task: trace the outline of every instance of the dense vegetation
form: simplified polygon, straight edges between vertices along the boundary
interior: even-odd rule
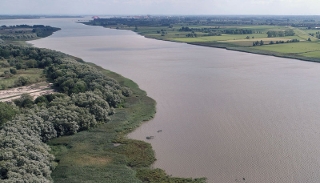
[[[113,107],[118,107],[124,98],[124,95],[129,96],[131,93],[130,89],[120,86],[115,80],[104,75],[89,65],[65,58],[62,53],[30,47],[21,47],[9,45],[4,45],[0,47],[0,56],[9,60],[9,65],[18,68],[16,69],[34,67],[43,69],[47,79],[53,82],[58,90],[64,94],[56,94],[38,97],[35,101],[28,95],[24,95],[13,102],[20,108],[20,114],[16,116],[13,120],[10,120],[17,112],[14,106],[10,106],[9,104],[1,103],[0,107],[7,109],[1,113],[1,123],[4,123],[0,132],[0,146],[1,150],[0,159],[0,169],[1,179],[5,182],[14,182],[23,180],[30,182],[46,182],[51,180],[50,175],[53,168],[52,165],[53,156],[49,154],[49,147],[44,143],[51,139],[65,135],[71,135],[83,130],[87,130],[95,126],[99,123],[109,122],[109,116],[113,114]],[[31,59],[33,64],[28,64]]]
[[[90,181],[97,182],[161,182],[184,183],[190,182],[199,183],[205,182],[205,178],[195,179],[175,178],[167,175],[163,170],[153,170],[149,167],[155,160],[154,153],[150,144],[140,141],[126,139],[124,135],[133,130],[143,121],[149,120],[155,112],[155,102],[151,99],[132,82],[114,73],[106,71],[96,66],[85,63],[81,60],[58,52],[31,47],[25,47],[2,44],[0,48],[0,57],[7,70],[4,74],[18,74],[22,70],[38,69],[42,71],[42,75],[47,81],[52,82],[54,87],[59,93],[50,94],[37,97],[35,101],[30,95],[25,94],[11,103],[0,103],[0,178],[1,182],[86,182]],[[20,85],[26,85],[31,84],[22,79]]]
[[[28,26],[30,25],[25,25],[7,26],[4,25],[0,27],[0,39],[5,40],[15,41],[18,40],[30,40],[38,38],[46,37],[52,35],[53,32],[60,30],[60,28],[50,27],[51,26],[38,25]]]
[[[294,36],[295,34],[293,30],[289,29],[290,30],[280,31],[268,31],[267,33],[269,38],[270,37],[281,37],[290,36]]]
[[[0,102],[0,126],[6,122],[10,120],[17,114],[19,110],[15,107],[9,104]]]

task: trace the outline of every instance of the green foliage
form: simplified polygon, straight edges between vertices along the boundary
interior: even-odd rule
[[[19,107],[26,108],[30,108],[32,107],[34,103],[33,102],[33,97],[32,97],[28,94],[22,94],[20,98],[16,99],[13,101],[15,104],[16,105]]]
[[[112,107],[116,107],[125,99],[124,95],[128,96],[132,93],[129,88],[122,88],[117,81],[103,74],[95,68],[86,64],[77,61],[69,56],[59,53],[43,49],[24,47],[20,47],[9,45],[0,46],[0,56],[8,57],[10,66],[19,69],[44,68],[47,79],[52,80],[55,86],[66,94],[53,94],[41,96],[34,101],[30,95],[24,94],[18,99],[14,100],[14,103],[21,108],[22,113],[12,121],[11,119],[16,113],[13,109],[2,103],[0,108],[7,107],[2,115],[1,122],[5,124],[0,132],[0,179],[5,182],[18,182],[22,180],[29,182],[50,182],[53,156],[49,154],[50,148],[44,143],[54,138],[67,135],[72,135],[80,131],[87,130],[95,126],[99,123],[104,123],[110,121],[110,116],[115,112]],[[24,86],[31,83],[29,78],[24,76],[19,76],[15,82],[15,86]],[[4,71],[5,74],[17,73],[15,69]]]
[[[5,122],[10,120],[18,113],[18,109],[16,109],[13,105],[7,104],[9,103],[0,102],[0,126],[2,126]]]
[[[50,175],[51,173],[51,161],[55,158],[49,153],[50,149],[46,144],[42,142],[40,137],[41,133],[45,133],[50,126],[50,124],[45,123],[42,119],[32,114],[25,115],[20,115],[14,120],[6,122],[0,132],[0,170],[1,174],[0,176],[1,182],[19,182],[23,181],[32,182],[49,182],[51,179]]]
[[[10,68],[10,73],[13,74],[17,74],[17,70],[14,68]]]
[[[48,26],[38,25],[31,26],[27,25],[17,25],[13,26],[2,26],[0,29],[0,39],[5,40],[15,41],[24,40],[30,40],[35,39],[41,37],[46,37],[52,35],[53,32],[60,30],[59,28],[52,27]]]
[[[194,179],[190,178],[177,178],[168,176],[162,169],[138,169],[137,172],[136,176],[141,180],[144,182],[149,183],[205,183],[207,179],[203,178]]]
[[[130,88],[134,94],[126,99],[127,108],[115,108],[116,113],[109,117],[112,119],[107,123],[103,123],[96,128],[92,128],[88,131],[83,131],[71,136],[66,136],[54,139],[49,142],[59,163],[52,175],[55,182],[63,183],[94,182],[101,182],[142,183],[136,176],[135,170],[128,167],[128,158],[123,154],[118,154],[113,150],[123,145],[117,147],[113,144],[118,137],[124,137],[124,135],[135,128],[143,121],[150,119],[153,115],[155,111],[155,101],[148,97],[144,91],[140,90],[136,84],[130,80],[126,79],[115,73],[104,70],[92,64],[98,71],[115,79],[124,85]],[[145,151],[152,151],[151,146],[147,147],[151,149]],[[151,163],[143,163],[147,165]],[[141,157],[143,155],[136,155]],[[117,142],[121,143],[118,139]]]
[[[94,115],[96,120],[102,122],[106,122],[110,120],[111,119],[107,116],[109,115],[113,112],[106,101],[98,95],[90,91],[85,93],[73,94],[71,97],[71,99],[76,106],[81,107],[88,109],[91,114]]]
[[[122,96],[123,94],[126,98],[127,97],[131,96],[133,92],[132,92],[130,88],[126,87],[122,87]]]
[[[99,94],[99,96],[108,102],[111,107],[117,107],[122,101],[124,96],[121,94],[123,93],[128,96],[130,93],[127,88],[122,88],[115,80],[100,73],[95,68],[91,67],[86,64],[79,63],[75,64],[67,61],[61,64],[56,64],[48,67],[45,70],[47,77],[53,80],[54,84],[60,91],[69,95],[83,92],[88,91],[94,91]]]
[[[120,141],[122,145],[115,148],[114,148],[113,152],[117,152],[116,153],[125,155],[127,158],[127,165],[131,167],[147,167],[151,165],[155,160],[154,153],[150,144],[147,143],[142,141],[130,140],[126,140],[124,141]]]
[[[27,77],[20,76],[15,82],[15,85],[13,85],[17,87],[21,86],[25,86],[29,84],[30,84],[30,79]]]
[[[253,46],[263,46],[264,45],[264,41],[262,39],[259,43],[259,41],[253,42]]]
[[[47,105],[49,103],[48,99],[44,96],[39,96],[39,98],[38,96],[34,102],[35,104],[40,105]]]
[[[267,33],[268,37],[281,37],[290,36],[294,36],[295,34],[293,30],[291,29],[287,29],[289,30],[281,31],[268,31]]]

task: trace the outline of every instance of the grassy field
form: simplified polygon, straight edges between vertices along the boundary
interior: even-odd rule
[[[255,47],[254,49],[264,50],[269,51],[285,53],[296,54],[302,54],[310,52],[320,51],[320,44],[316,42],[300,42],[298,43],[291,43],[271,45],[259,46]]]
[[[138,127],[142,122],[150,120],[154,115],[156,102],[147,96],[145,92],[139,89],[137,85],[132,81],[110,71],[102,70],[105,74],[119,81],[120,84],[131,88],[134,93],[131,97],[127,98],[123,108],[117,109],[115,115],[112,116],[112,120],[108,123],[99,125],[98,127],[90,130],[81,132],[71,136],[66,136],[52,140],[48,143],[52,147],[52,152],[56,157],[57,166],[52,175],[55,182],[64,183],[94,182],[109,183],[122,183],[161,182],[165,183],[167,182],[178,183],[191,182],[200,183],[205,182],[205,179],[189,179],[169,177],[163,170],[155,169],[150,169],[150,165],[155,161],[154,153],[150,144],[142,141],[127,139],[126,134]]]
[[[10,88],[14,87],[16,81],[17,81],[19,77],[23,77],[28,78],[29,82],[28,84],[37,83],[43,81],[45,81],[45,77],[43,75],[43,69],[34,68],[30,68],[26,70],[23,69],[19,70],[17,70],[17,74],[11,76],[10,78],[0,77],[0,89],[3,89]],[[5,71],[9,71],[10,68],[0,68],[0,75],[4,73]]]
[[[320,58],[320,51],[319,50],[317,51],[313,51],[300,54],[301,55],[306,57],[315,58]]]
[[[169,41],[186,43],[204,46],[225,48],[253,53],[278,56],[281,57],[295,58],[305,60],[320,62],[320,40],[315,37],[309,35],[309,34],[318,32],[320,30],[311,30],[304,27],[298,28],[287,26],[256,25],[250,26],[219,26],[219,30],[236,29],[245,29],[254,31],[254,34],[222,34],[219,36],[207,36],[202,32],[193,31],[198,37],[187,37],[185,36],[191,32],[183,32],[179,31],[180,27],[188,25],[178,24],[180,25],[173,25],[171,28],[162,26],[163,27],[136,27],[125,27],[127,26],[117,27],[120,29],[132,30],[146,37],[151,38]],[[277,37],[268,38],[267,31],[279,31],[290,30],[288,29],[294,30],[295,36]],[[189,28],[193,28],[196,30],[203,28],[218,28],[213,26],[194,26],[190,25]],[[253,46],[253,42],[260,41],[262,40],[265,44],[261,46]],[[283,40],[284,44],[270,44],[271,41],[275,43]],[[291,43],[286,42],[294,39],[299,40],[299,42]],[[112,29],[116,27],[108,27]],[[311,41],[308,41],[309,37]]]

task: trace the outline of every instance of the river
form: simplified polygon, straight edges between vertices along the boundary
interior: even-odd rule
[[[157,101],[157,113],[154,119],[145,123],[128,137],[150,142],[155,150],[157,160],[153,166],[163,168],[169,175],[185,177],[208,177],[208,182],[225,183],[240,182],[257,183],[320,182],[320,64],[316,63],[237,52],[221,49],[201,47],[180,43],[174,43],[144,38],[131,31],[112,30],[99,27],[91,27],[76,23],[77,19],[38,19],[36,20],[0,20],[0,25],[7,24],[42,24],[55,26],[63,28],[48,38],[31,41],[36,47],[49,48],[73,55],[118,73],[134,81],[153,98]],[[155,136],[153,140],[146,140],[146,136]]]

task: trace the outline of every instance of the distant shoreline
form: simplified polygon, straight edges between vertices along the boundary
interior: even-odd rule
[[[221,44],[215,44],[217,45],[212,44],[208,44],[197,42],[191,43],[174,41],[170,40],[156,39],[158,38],[150,37],[149,36],[133,31],[134,30],[128,30],[131,31],[137,33],[137,34],[146,38],[152,39],[177,43],[183,43],[196,46],[201,46],[205,47],[218,48],[232,51],[236,51],[241,52],[254,54],[268,56],[272,56],[281,58],[294,59],[302,61],[315,62],[319,63],[320,62],[320,58],[314,58],[299,56],[295,55],[283,54],[275,52],[271,52],[259,50],[255,50],[249,49],[245,47],[231,47],[227,45]],[[105,28],[113,29],[114,28],[104,27]],[[127,30],[129,29],[119,29],[122,30]]]
[[[319,63],[320,62],[320,58],[307,57],[303,56],[297,55],[292,54],[269,51],[264,50],[252,49],[252,47],[237,46],[233,46],[229,44],[221,42],[189,42],[177,41],[166,39],[161,39],[156,37],[148,36],[148,34],[144,34],[133,30],[131,29],[120,28],[116,28],[105,26],[101,26],[102,27],[117,30],[124,30],[131,31],[137,34],[146,38],[158,40],[171,42],[178,43],[185,43],[191,45],[209,47],[214,48],[218,48],[233,51],[237,51],[241,52],[254,54],[268,56],[272,56],[281,58],[294,59],[302,61],[315,62]],[[94,25],[86,24],[83,22],[85,25],[94,26],[99,26],[101,25]]]

